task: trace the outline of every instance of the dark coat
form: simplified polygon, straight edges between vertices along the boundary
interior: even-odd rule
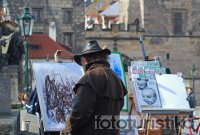
[[[191,108],[195,108],[195,96],[193,92],[192,92],[188,95],[187,99],[189,103],[190,107]]]
[[[86,65],[86,72],[85,74],[79,81],[75,86],[74,91],[77,95],[74,99],[73,105],[72,108],[72,113],[70,119],[71,128],[72,128],[71,134],[74,135],[119,135],[119,130],[103,129],[97,130],[94,125],[98,123],[95,123],[95,118],[97,118],[97,116],[106,115],[115,115],[119,116],[122,108],[124,104],[124,97],[127,93],[126,89],[123,84],[123,83],[112,70],[107,62],[99,61],[97,61]]]
[[[193,92],[192,92],[188,95],[187,99],[189,103],[190,108],[195,108],[196,104],[195,106],[195,96]],[[190,112],[189,117],[189,118],[193,118],[193,112]]]

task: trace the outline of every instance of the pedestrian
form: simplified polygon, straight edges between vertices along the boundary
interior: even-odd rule
[[[74,55],[74,59],[76,63],[82,66],[85,72],[84,76],[77,82],[74,89],[73,89],[76,94],[76,96],[73,101],[72,112],[67,122],[66,127],[66,131],[71,133],[73,135],[120,135],[119,129],[99,129],[102,127],[96,127],[95,124],[98,124],[96,118],[103,118],[103,116],[111,116],[107,118],[114,116],[119,116],[122,108],[124,104],[124,97],[127,93],[126,89],[122,82],[110,67],[108,61],[108,57],[111,53],[109,49],[102,49],[96,41],[94,40],[88,42],[84,51],[79,55]],[[111,126],[107,128],[113,128]]]
[[[193,92],[192,88],[188,87],[190,88],[187,88],[187,91],[188,95],[187,100],[189,103],[190,108],[195,108],[196,104],[195,106],[195,96]],[[193,112],[194,111],[190,112],[189,116],[187,117],[189,117],[190,125],[193,130],[194,131],[195,131],[194,126]]]

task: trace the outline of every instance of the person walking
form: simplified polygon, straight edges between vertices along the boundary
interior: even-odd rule
[[[97,122],[101,122],[101,118],[104,118],[104,116],[109,116],[106,118],[110,118],[113,116],[119,117],[122,108],[124,104],[124,96],[128,93],[123,83],[119,77],[112,70],[108,62],[108,57],[112,52],[108,49],[102,49],[99,45],[96,40],[92,40],[87,43],[86,48],[82,53],[74,56],[74,59],[76,63],[82,66],[85,72],[84,76],[77,82],[73,90],[77,94],[73,101],[72,112],[67,122],[65,131],[69,132],[73,135],[119,135],[120,133],[118,128],[112,126],[108,127],[113,129],[106,129],[102,127],[94,126],[97,125],[102,125]],[[113,124],[112,122],[108,124]]]

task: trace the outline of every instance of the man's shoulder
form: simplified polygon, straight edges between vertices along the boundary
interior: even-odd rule
[[[106,70],[109,68],[103,67],[94,67],[96,68],[92,68],[85,73],[86,76],[91,75],[95,75],[100,74],[106,72]]]

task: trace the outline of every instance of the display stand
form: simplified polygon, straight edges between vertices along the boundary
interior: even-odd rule
[[[147,120],[145,128],[146,128],[145,133],[145,135],[149,135],[150,134],[151,120],[152,115],[174,116],[180,116],[180,119],[184,119],[182,118],[187,115],[192,111],[194,111],[194,109],[190,109],[188,101],[186,99],[187,95],[185,89],[182,78],[176,75],[170,74],[172,75],[162,74],[156,74],[155,77],[157,83],[157,87],[159,94],[159,95],[156,94],[155,89],[154,89],[153,93],[152,91],[144,91],[145,89],[156,88],[152,87],[153,81],[148,78],[144,78],[149,80],[145,84],[144,82],[142,86],[144,87],[143,90],[140,84],[141,82],[140,80],[138,84],[137,79],[134,83],[135,89],[133,90],[135,93],[135,99],[137,99],[138,111],[143,113],[147,115]],[[149,98],[152,99],[157,99],[155,100],[151,100],[155,102],[150,102],[150,99],[147,104],[146,101],[147,100],[145,96],[147,96],[148,93]],[[155,105],[157,101],[161,101],[159,102],[162,103],[162,106],[152,106]],[[181,124],[183,123],[180,123],[178,131],[175,132],[180,134],[181,132]],[[149,94],[150,92],[155,94]],[[148,103],[152,103],[150,104],[148,104]]]
[[[149,135],[150,132],[151,122],[152,113],[153,115],[157,115],[174,116],[180,116],[181,120],[182,120],[184,116],[188,115],[191,111],[194,111],[194,109],[190,109],[186,107],[187,109],[184,110],[179,108],[179,107],[173,109],[173,108],[174,107],[170,108],[171,103],[170,101],[170,105],[166,105],[166,101],[167,103],[166,99],[165,102],[166,108],[148,108],[142,109],[142,113],[146,114],[147,118],[146,126],[145,135]],[[142,48],[142,52],[144,59],[144,61],[148,61],[148,56],[146,56],[146,55],[143,42],[140,42],[141,48]],[[182,122],[180,122],[178,133],[178,135],[180,135],[182,127]],[[159,57],[155,58],[155,60],[159,62],[160,67],[162,67],[162,64]],[[142,70],[138,70],[140,74],[140,72]],[[139,108],[138,106],[139,110],[141,110],[140,106]],[[160,71],[159,74],[162,74]],[[145,69],[144,67],[144,71],[145,73]],[[162,93],[162,94],[166,94],[164,93],[166,92]],[[177,95],[179,94],[181,93],[177,93]],[[171,92],[175,92],[173,91],[171,91]],[[141,67],[140,69],[142,69]],[[176,89],[178,89],[177,87]],[[170,88],[169,90],[170,92]],[[182,96],[181,94],[180,96]],[[181,100],[183,100],[182,98]],[[162,81],[162,78],[161,79]],[[176,97],[176,94],[175,95]],[[139,100],[138,101],[139,103]]]

